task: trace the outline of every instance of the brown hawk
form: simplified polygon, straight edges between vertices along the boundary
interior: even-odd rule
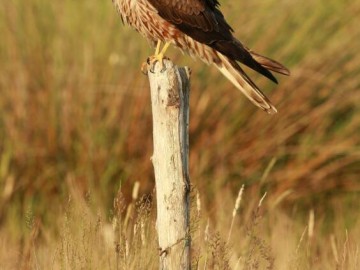
[[[272,71],[286,75],[289,75],[289,70],[281,64],[273,60],[258,54],[246,47],[232,35],[233,30],[227,22],[219,9],[219,2],[216,0],[112,0],[119,12],[123,22],[128,24],[133,27],[154,45],[157,43],[155,55],[151,59],[155,61],[162,61],[165,52],[169,45],[173,44],[177,47],[195,57],[197,57],[208,64],[214,64],[220,71],[225,76],[248,98],[257,106],[271,114],[278,112],[272,104],[245,73],[238,63],[239,62],[247,66],[273,81],[277,83],[276,79],[270,71]],[[165,42],[164,48],[160,51],[161,42]]]

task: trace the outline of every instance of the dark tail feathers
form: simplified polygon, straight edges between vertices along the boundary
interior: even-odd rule
[[[257,62],[263,67],[267,69],[278,73],[281,74],[289,76],[290,75],[290,71],[284,66],[278,62],[269,58],[268,58],[248,49],[247,48],[248,51],[256,62]]]

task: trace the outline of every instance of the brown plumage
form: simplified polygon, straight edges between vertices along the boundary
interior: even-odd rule
[[[256,105],[269,113],[277,113],[276,109],[267,98],[244,72],[238,63],[239,62],[249,67],[275,82],[277,82],[271,71],[286,75],[290,75],[288,69],[276,61],[260,55],[252,51],[246,47],[232,35],[233,31],[218,8],[220,3],[216,0],[113,0],[114,3],[118,10],[123,21],[133,27],[154,45],[157,41],[170,42],[192,56],[197,57],[208,64],[213,64],[240,90]]]

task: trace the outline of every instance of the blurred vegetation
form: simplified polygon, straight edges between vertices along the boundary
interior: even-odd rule
[[[261,193],[268,191],[266,207],[270,210],[280,208],[296,219],[307,222],[309,209],[315,209],[323,224],[321,231],[333,233],[337,225],[342,232],[357,225],[360,187],[360,58],[360,2],[347,0],[287,1],[223,1],[222,10],[235,30],[235,35],[253,50],[284,63],[293,72],[290,78],[279,77],[280,85],[274,85],[249,70],[251,76],[277,106],[279,113],[272,117],[257,109],[215,70],[172,49],[168,52],[168,56],[179,65],[189,65],[192,69],[192,85],[190,131],[190,170],[192,182],[200,192],[209,216],[215,219],[226,202],[216,198],[224,194],[234,199],[241,184],[245,184],[249,203],[256,204]],[[30,213],[40,219],[48,234],[58,231],[59,214],[63,213],[69,195],[80,194],[85,198],[92,197],[95,212],[99,209],[108,215],[120,185],[126,201],[130,201],[133,182],[140,181],[140,194],[152,193],[154,181],[150,157],[152,153],[152,133],[150,102],[147,78],[140,73],[140,65],[153,51],[135,31],[122,25],[110,1],[56,1],[34,0],[27,1],[14,0],[0,2],[0,234],[4,232],[11,243],[24,243]]]

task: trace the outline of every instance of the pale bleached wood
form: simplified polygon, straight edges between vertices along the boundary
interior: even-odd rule
[[[161,70],[159,62],[155,64],[154,71],[148,70],[150,84],[153,120],[153,132],[154,152],[152,158],[152,162],[154,167],[156,186],[157,210],[157,227],[160,257],[160,269],[173,270],[190,269],[191,260],[190,257],[190,234],[189,230],[190,218],[190,204],[189,199],[190,187],[189,170],[188,166],[189,148],[188,126],[189,124],[189,93],[190,89],[189,76],[189,70],[186,68],[178,68],[169,60],[164,61],[165,69]]]

